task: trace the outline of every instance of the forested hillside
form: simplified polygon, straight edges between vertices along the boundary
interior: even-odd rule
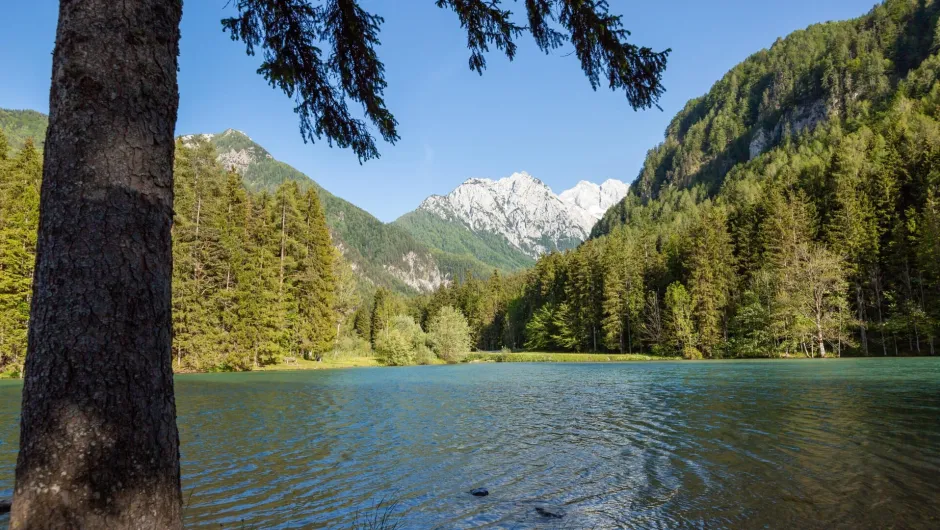
[[[330,193],[304,174],[286,163],[277,160],[265,149],[239,130],[230,129],[220,134],[189,135],[182,137],[184,145],[202,139],[214,144],[221,165],[226,169],[236,168],[248,191],[273,193],[284,182],[295,182],[303,190],[310,186],[319,194],[334,241],[370,290],[382,286],[402,294],[431,291],[446,281],[463,278],[468,274],[487,275],[495,268],[514,270],[520,267],[503,261],[481,261],[474,253],[458,244],[441,247],[430,245],[397,224],[386,224],[349,202]],[[20,149],[27,138],[32,138],[40,151],[48,121],[47,115],[34,111],[19,111],[0,109],[0,130],[5,133],[11,148]],[[440,248],[455,248],[453,253]]]
[[[178,143],[175,171],[174,271],[173,275],[174,369],[185,371],[241,370],[278,362],[287,357],[315,357],[333,349],[338,330],[360,304],[351,269],[332,244],[318,194],[311,186],[302,191],[295,182],[285,182],[272,193],[252,193],[246,190],[238,173],[224,171],[217,161],[213,145],[199,141],[188,148]],[[28,139],[21,150],[10,151],[0,130],[0,372],[20,374],[24,355],[35,250],[42,162],[39,152]]]
[[[10,110],[0,108],[0,131],[3,131],[10,146],[16,149],[22,148],[27,139],[33,139],[34,145],[41,150],[45,137],[48,120],[46,116],[38,112],[30,110]]]
[[[474,233],[458,222],[447,221],[430,212],[420,209],[408,213],[395,220],[393,224],[407,231],[416,239],[426,245],[456,255],[470,255],[491,266],[506,271],[515,271],[534,265],[534,260],[510,245],[506,239],[497,234]]]
[[[590,240],[574,251],[543,257],[510,294],[490,283],[476,291],[502,293],[482,307],[501,307],[478,327],[502,338],[491,345],[543,349],[676,352],[689,357],[801,356],[935,354],[940,312],[940,31],[936,1],[888,0],[857,20],[816,25],[782,39],[735,67],[704,96],[688,103],[667,128],[665,141],[651,151],[629,196],[607,213]],[[461,298],[460,286],[436,294],[443,299]]]
[[[364,210],[330,193],[304,174],[287,164],[277,160],[266,150],[242,132],[231,129],[219,134],[183,136],[184,144],[200,138],[210,141],[216,148],[220,163],[227,169],[235,168],[249,190],[272,192],[284,182],[294,182],[303,189],[313,187],[320,196],[334,240],[362,278],[366,278],[373,285],[387,287],[400,293],[411,294],[421,291],[430,291],[447,281],[463,277],[469,273],[481,275],[490,273],[493,265],[486,265],[468,252],[448,253],[427,245],[396,224],[385,224]]]

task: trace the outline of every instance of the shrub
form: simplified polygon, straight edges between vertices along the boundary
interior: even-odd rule
[[[471,347],[469,326],[465,317],[457,310],[449,306],[442,308],[431,321],[429,327],[429,338],[435,352],[442,359],[450,363],[459,362],[465,358]]]
[[[693,346],[685,346],[682,351],[683,358],[687,360],[699,360],[703,359],[703,355],[698,349]]]
[[[417,349],[425,344],[425,335],[421,329],[410,316],[397,315],[391,321],[388,329],[381,331],[376,341],[376,351],[381,360],[386,364],[392,366],[402,366],[415,364]]]
[[[415,363],[419,365],[429,365],[433,363],[436,357],[433,351],[425,344],[420,344],[417,348],[415,352]]]
[[[362,338],[357,335],[348,335],[340,338],[338,342],[336,350],[332,354],[333,358],[367,357],[371,357],[373,354],[369,341]]]

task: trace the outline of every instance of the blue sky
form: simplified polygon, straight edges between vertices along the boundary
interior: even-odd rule
[[[560,192],[583,179],[599,182],[612,177],[632,183],[648,150],[662,140],[666,124],[688,99],[704,94],[728,69],[778,38],[812,23],[858,17],[874,6],[873,0],[710,0],[610,0],[611,11],[622,14],[635,42],[656,49],[673,48],[664,81],[667,91],[660,104],[664,110],[632,111],[621,94],[603,90],[593,92],[569,46],[547,56],[541,52],[523,35],[515,62],[493,53],[488,58],[488,68],[482,78],[468,69],[465,38],[453,13],[436,8],[432,0],[363,0],[364,7],[385,17],[380,54],[387,69],[387,102],[400,124],[401,141],[394,146],[379,142],[382,158],[360,165],[352,151],[302,143],[292,102],[255,73],[260,59],[246,56],[242,45],[231,41],[219,26],[228,0],[185,0],[179,78],[181,98],[177,133],[218,132],[230,127],[243,130],[279,159],[300,169],[333,192],[388,222],[416,207],[427,195],[446,193],[470,177],[498,178],[524,169]],[[0,107],[48,111],[48,95],[58,2],[54,0],[33,0],[29,2],[9,2],[0,21]],[[520,10],[522,3],[507,1],[506,5]]]

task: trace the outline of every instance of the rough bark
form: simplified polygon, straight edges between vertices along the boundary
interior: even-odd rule
[[[53,64],[50,110],[40,208],[40,222],[21,423],[21,436],[11,523],[12,529],[83,528],[182,528],[178,444],[171,364],[171,251],[173,138],[178,106],[177,61],[182,0],[61,1]]]

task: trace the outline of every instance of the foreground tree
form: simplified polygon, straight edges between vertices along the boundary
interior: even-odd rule
[[[174,133],[178,104],[177,79],[182,0],[127,0],[118,5],[106,0],[61,1],[53,64],[50,117],[46,143],[33,297],[11,528],[181,528],[181,503],[178,447],[171,363],[171,303]],[[366,117],[389,143],[397,140],[396,120],[384,104],[384,67],[376,53],[381,18],[362,10],[355,0],[237,0],[237,16],[222,22],[234,39],[245,41],[249,55],[261,47],[265,56],[258,72],[296,101],[303,138],[352,148],[361,161],[379,156],[366,122],[351,115],[346,100],[361,103]],[[663,91],[660,81],[667,54],[631,45],[619,17],[608,14],[606,2],[526,1],[528,28],[540,49],[548,51],[570,41],[593,88],[605,77],[611,89],[623,91],[634,109],[653,106]],[[481,73],[485,66],[484,54],[492,45],[513,59],[516,38],[525,30],[497,0],[437,0],[437,6],[455,11],[467,33],[471,68]],[[263,345],[254,345],[256,363]]]

